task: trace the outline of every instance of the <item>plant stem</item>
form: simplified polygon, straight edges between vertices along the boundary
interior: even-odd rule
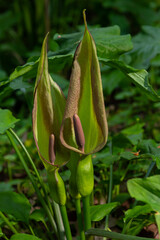
[[[83,227],[82,216],[81,209],[80,198],[76,199],[75,198],[76,213],[77,215],[78,227],[80,235],[80,240],[85,240],[85,236]]]
[[[5,240],[9,240],[7,236],[5,235],[3,235],[3,237]]]
[[[150,177],[149,176],[152,170],[156,163],[155,161],[152,161],[150,165],[144,178]]]
[[[46,191],[44,184],[40,176],[34,163],[29,153],[24,145],[20,139],[17,135],[13,130],[13,129],[10,128],[9,131],[14,137],[20,145],[25,153],[34,171],[41,186],[45,195],[45,199],[47,199],[47,203],[50,208],[52,214],[53,216],[53,211],[49,200]]]
[[[110,175],[109,190],[108,199],[108,203],[111,203],[112,195],[112,190],[113,176],[113,166],[111,163],[110,168]],[[109,213],[106,217],[105,224],[105,230],[107,230],[109,226]]]
[[[59,206],[53,199],[53,207],[55,215],[55,217],[57,225],[59,236],[61,240],[65,240],[64,239],[66,240],[65,233],[64,225],[63,222]]]
[[[60,205],[60,208],[63,221],[64,226],[67,239],[68,240],[72,240],[72,237],[69,223],[67,214],[66,207],[65,205]]]
[[[91,228],[91,224],[90,211],[90,195],[86,196],[82,198],[83,204],[83,213],[84,217],[85,231],[86,231]]]
[[[13,138],[12,137],[11,133],[7,130],[6,133],[10,141],[18,156],[28,176],[34,188],[41,203],[44,209],[45,210],[52,227],[53,227],[53,229],[57,237],[58,237],[57,228],[56,224],[48,207],[45,202],[41,193],[37,186],[36,182],[34,180],[33,176],[32,176],[28,167],[25,161],[16,144]]]
[[[29,223],[28,226],[32,235],[35,236],[35,234],[31,225]]]
[[[112,199],[112,192],[113,178],[113,166],[111,163],[110,168],[110,175],[109,188],[108,199],[108,203],[110,203]],[[105,224],[105,230],[107,230],[109,226],[109,213],[106,217]],[[112,147],[112,140],[109,145],[110,154],[112,155],[113,154]]]
[[[6,224],[7,226],[8,224],[8,226],[12,232],[16,234],[17,233],[18,233],[14,226],[12,224],[4,214],[0,211],[0,216]]]
[[[152,238],[146,238],[140,237],[129,235],[122,234],[120,233],[112,232],[100,229],[96,228],[98,229],[89,229],[86,233],[86,237],[87,235],[92,236],[96,236],[107,237],[111,239],[122,240],[155,240]]]

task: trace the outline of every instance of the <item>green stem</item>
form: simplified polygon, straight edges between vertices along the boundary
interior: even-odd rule
[[[35,236],[35,234],[31,225],[29,223],[28,225],[29,229],[32,235]]]
[[[9,131],[14,137],[20,145],[25,153],[34,171],[41,186],[45,195],[45,199],[47,200],[47,203],[49,207],[52,214],[53,216],[53,211],[49,200],[46,191],[44,184],[40,176],[34,163],[29,153],[24,145],[15,132],[10,128]]]
[[[82,198],[83,204],[83,211],[84,219],[85,231],[86,231],[91,228],[91,224],[90,211],[90,195],[86,196]]]
[[[110,175],[109,190],[108,199],[108,203],[111,203],[112,195],[112,190],[113,176],[113,166],[111,163],[110,168]],[[105,226],[105,230],[107,230],[109,226],[109,215],[110,214],[106,215]]]
[[[80,240],[85,240],[85,236],[83,227],[82,216],[81,209],[80,198],[76,199],[75,200],[76,213],[77,215],[78,227],[80,235]]]
[[[120,233],[112,232],[100,229],[96,228],[98,229],[90,229],[86,232],[86,236],[93,236],[108,237],[109,239],[124,240],[155,240],[152,238],[146,238],[134,236],[122,234]]]
[[[108,199],[108,203],[110,203],[112,199],[112,192],[113,178],[113,166],[111,163],[110,168],[110,175],[109,188]],[[107,230],[109,226],[109,213],[106,217],[105,224],[105,229]],[[109,146],[110,152],[111,156],[113,152],[112,151],[112,141],[111,141]]]
[[[59,206],[53,199],[53,207],[55,215],[55,217],[57,225],[59,236],[61,240],[65,240],[64,239],[66,240],[65,233],[64,225],[63,222]]]
[[[69,223],[67,214],[66,207],[65,205],[60,205],[60,208],[63,221],[64,226],[67,239],[68,240],[72,240],[72,237]]]
[[[18,233],[14,226],[12,224],[4,214],[0,211],[0,216],[6,224],[7,226],[8,224],[8,226],[13,233],[17,234]]]
[[[3,235],[3,237],[5,240],[9,240],[7,236],[5,235]]]
[[[32,176],[28,167],[25,161],[16,144],[13,138],[12,137],[11,133],[7,130],[6,133],[10,141],[18,156],[28,176],[34,188],[41,203],[44,209],[45,210],[52,227],[53,227],[53,229],[57,237],[58,237],[57,228],[56,224],[48,207],[45,202],[41,193],[37,186],[36,182],[34,180],[33,176]]]

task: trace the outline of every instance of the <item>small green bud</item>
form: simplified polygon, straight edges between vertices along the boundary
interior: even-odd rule
[[[57,169],[51,171],[47,171],[48,175],[48,182],[51,193],[51,195],[54,201],[59,204],[61,205],[65,205],[66,203],[66,193],[64,183],[60,175],[59,174],[59,168],[55,168]]]
[[[82,196],[86,196],[90,194],[91,194],[92,190],[93,192],[94,180],[93,166],[91,156],[91,154],[80,159],[77,168],[77,178],[76,176],[77,181],[77,185],[78,191]]]

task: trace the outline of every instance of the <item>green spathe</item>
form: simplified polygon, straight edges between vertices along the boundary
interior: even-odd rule
[[[40,157],[48,173],[50,185],[51,187],[55,186],[54,199],[57,203],[62,205],[65,204],[66,196],[64,184],[58,172],[58,169],[69,161],[69,151],[63,147],[61,143],[59,138],[60,128],[64,112],[65,106],[66,101],[59,87],[53,80],[48,72],[47,46],[47,35],[44,40],[40,57],[37,76],[36,80],[34,96],[34,103],[32,115],[33,127],[33,133],[37,149]],[[50,177],[51,173],[53,173],[52,178]],[[53,183],[51,184],[51,178]]]
[[[81,154],[90,154],[98,151],[106,144],[108,132],[106,116],[103,95],[101,77],[99,64],[97,56],[96,47],[93,39],[87,28],[87,26],[84,13],[85,27],[85,32],[82,40],[77,48],[75,53],[72,71],[70,81],[68,96],[66,104],[65,111],[60,133],[60,138],[63,145],[67,148]],[[76,114],[79,118],[81,122],[85,140],[84,151],[76,144],[75,137],[75,131],[73,122],[73,118]]]

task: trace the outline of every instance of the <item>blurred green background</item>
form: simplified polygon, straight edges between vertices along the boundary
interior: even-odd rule
[[[104,27],[118,25],[121,30],[121,34],[132,34],[133,50],[122,56],[123,60],[128,64],[139,69],[143,68],[149,71],[150,81],[158,92],[160,83],[159,73],[160,59],[160,0],[154,0],[87,0],[89,1],[79,0],[75,1],[71,0],[24,0],[4,1],[0,0],[0,82],[6,81],[17,66],[23,65],[27,62],[38,58],[40,54],[41,44],[46,33],[50,31],[49,48],[53,53],[58,48],[57,44],[53,39],[54,34],[68,34],[82,30],[83,26],[82,10],[86,9],[87,20],[89,27]],[[147,99],[142,96],[139,89],[133,88],[128,92],[128,87],[133,85],[126,80],[120,71],[102,66],[102,77],[105,101],[109,107],[109,123],[111,127],[117,124],[122,124],[127,125],[132,124],[132,115],[134,120],[141,117],[141,111],[145,112],[146,108],[149,103]],[[20,78],[17,82],[13,82],[1,87],[0,94],[0,107],[10,109],[16,117],[27,121],[25,126],[31,128],[31,117],[29,118],[32,109],[33,93],[35,78],[24,79]],[[59,76],[59,81],[69,80],[70,72],[70,63],[68,67],[58,72]],[[127,104],[133,103],[134,98],[134,103],[130,112],[127,108]],[[155,105],[155,112],[159,105]],[[159,139],[158,134],[156,133],[157,139]],[[112,112],[117,115],[112,116]]]

